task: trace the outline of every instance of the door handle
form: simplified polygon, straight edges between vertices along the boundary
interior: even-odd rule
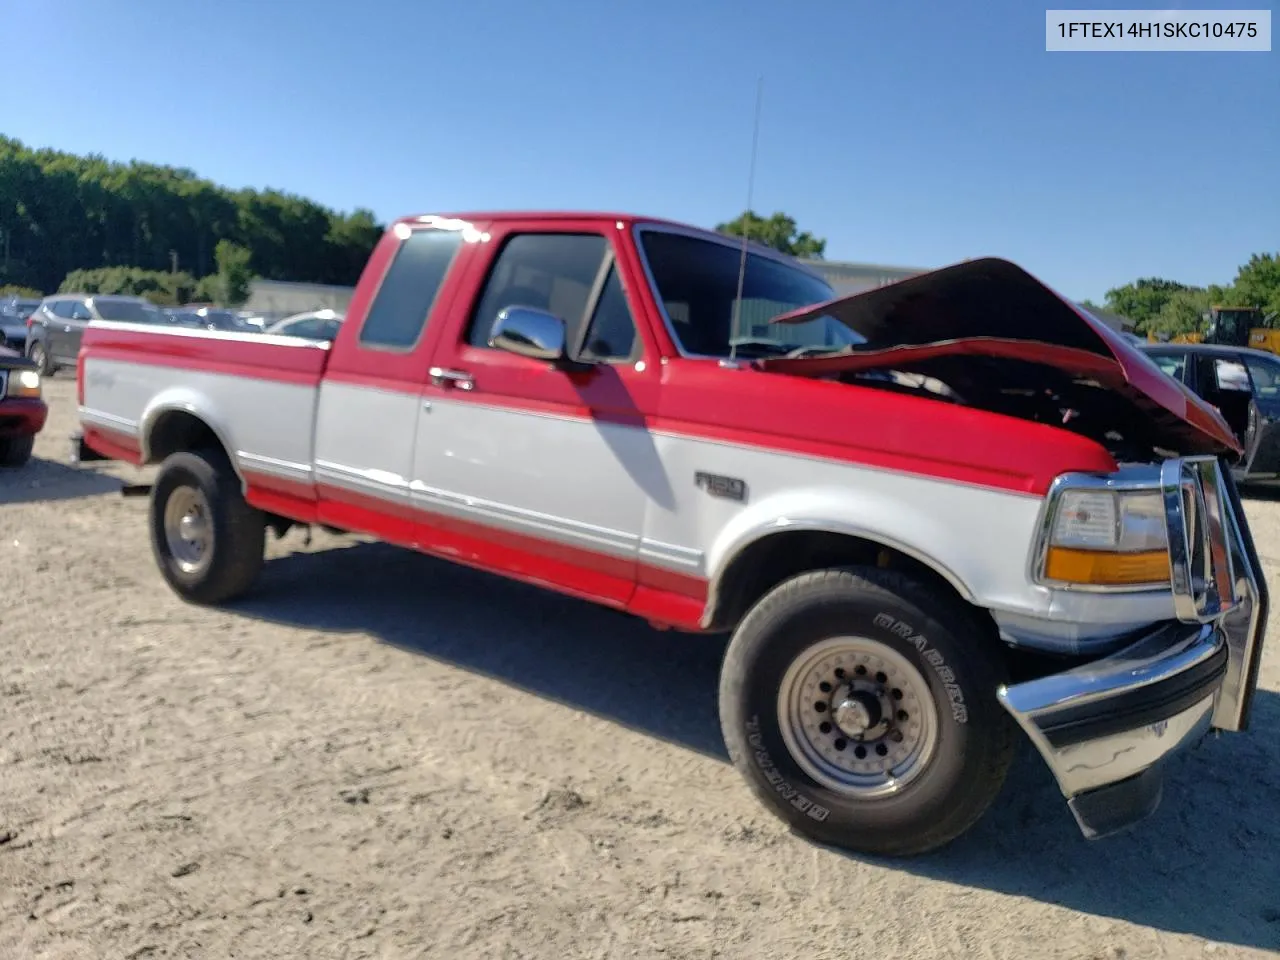
[[[428,372],[431,381],[433,385],[440,387],[450,384],[461,390],[468,391],[474,388],[473,378],[467,372],[437,367],[431,367]]]
[[[69,325],[64,327],[64,332],[71,332],[71,328]]]

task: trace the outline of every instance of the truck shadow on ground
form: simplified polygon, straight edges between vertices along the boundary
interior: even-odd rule
[[[124,483],[109,475],[34,456],[24,467],[0,469],[0,506],[39,502],[75,499],[118,492]]]
[[[385,642],[486,676],[726,761],[715,703],[725,640],[657,631],[627,616],[535,588],[380,544],[363,544],[317,553],[298,553],[269,562],[256,592],[233,606],[241,614],[310,629],[369,632]],[[1280,781],[1280,694],[1259,691],[1249,734],[1208,739],[1196,754],[1170,764],[1165,802],[1155,816],[1129,833],[1090,843],[1081,837],[1045,766],[1025,743],[1000,799],[973,831],[941,852],[908,861],[880,861],[891,868],[964,886],[986,889],[1172,932],[1258,948],[1280,948]]]

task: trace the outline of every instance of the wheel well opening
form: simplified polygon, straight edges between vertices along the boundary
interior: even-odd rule
[[[148,434],[148,462],[158,463],[174,453],[212,447],[225,450],[215,431],[204,421],[194,414],[176,409],[162,414]]]
[[[971,606],[947,578],[928,565],[903,552],[874,541],[846,534],[818,531],[788,531],[767,536],[749,545],[733,558],[721,576],[710,628],[716,630],[732,630],[756,602],[775,586],[790,578],[806,572],[840,566],[863,565],[897,570],[928,586]]]

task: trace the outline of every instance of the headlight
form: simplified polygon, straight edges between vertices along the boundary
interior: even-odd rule
[[[6,396],[14,398],[41,398],[41,380],[40,375],[37,371],[28,369],[10,371],[5,392]]]
[[[1103,587],[1157,587],[1170,583],[1166,525],[1162,496],[1158,491],[1144,490],[1134,491],[1087,489],[1067,490],[1059,495],[1054,505],[1041,568],[1041,579],[1064,585]]]

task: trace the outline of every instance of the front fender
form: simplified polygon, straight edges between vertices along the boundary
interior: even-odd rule
[[[706,565],[714,594],[732,559],[762,538],[784,532],[808,530],[836,533],[873,541],[913,557],[942,575],[967,601],[988,608],[1028,609],[1029,592],[1037,597],[1031,606],[1047,608],[1051,593],[1030,583],[1027,573],[1027,552],[1034,540],[1041,499],[962,485],[913,491],[905,478],[899,489],[824,487],[791,490],[766,497],[744,509],[723,527],[708,553]]]

